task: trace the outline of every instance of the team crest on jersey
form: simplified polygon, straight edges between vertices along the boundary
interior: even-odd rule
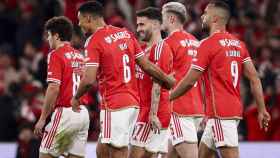
[[[180,43],[182,47],[186,47],[186,44],[184,40],[181,40]]]
[[[70,53],[65,53],[64,56],[67,57],[65,58],[70,60],[71,58],[71,54]]]
[[[112,42],[112,40],[110,36],[108,36],[103,39],[109,44],[113,43]]]
[[[226,46],[226,44],[225,40],[219,40],[220,44],[224,47]]]

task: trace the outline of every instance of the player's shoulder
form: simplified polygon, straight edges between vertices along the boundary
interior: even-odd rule
[[[101,29],[100,34],[102,34],[102,36],[99,40],[106,43],[107,44],[111,44],[119,40],[128,39],[132,39],[134,36],[134,34],[126,28],[122,28],[109,25],[105,27],[106,28],[102,30]]]
[[[171,49],[170,46],[166,40],[167,39],[165,39],[161,40],[158,44],[161,44],[164,49]]]
[[[192,34],[186,31],[182,31],[182,35],[186,38],[194,41],[197,41],[197,38]]]
[[[107,32],[106,29],[107,29],[105,25],[104,27],[97,29],[96,32],[92,33],[86,40],[84,46],[87,47],[93,44],[95,44],[96,46],[97,43],[102,41],[102,39],[101,41],[102,37],[106,36]]]
[[[172,54],[171,49],[169,45],[164,38],[163,40],[162,40],[158,42],[152,46],[152,50],[154,50],[154,52],[157,58],[156,60],[158,60],[161,54],[165,54],[169,53]]]
[[[228,38],[228,34],[217,32],[219,33],[214,33],[214,34],[207,37],[201,40],[200,39],[199,45],[200,43],[200,47],[203,46],[212,46],[209,48],[213,48],[215,46],[220,45],[220,41],[226,38]]]

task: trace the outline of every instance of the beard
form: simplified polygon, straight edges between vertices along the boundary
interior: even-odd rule
[[[151,33],[148,31],[140,31],[142,32],[137,32],[137,34],[139,38],[139,40],[146,42],[150,41],[151,37]]]

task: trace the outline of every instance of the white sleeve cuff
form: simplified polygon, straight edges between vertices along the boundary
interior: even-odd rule
[[[243,59],[242,63],[243,63],[247,62],[252,60],[250,59],[252,58],[248,57],[244,59]]]
[[[86,67],[93,66],[98,67],[99,65],[99,63],[86,63],[85,65]]]
[[[55,82],[53,83],[61,84],[61,81],[57,79],[53,78],[47,78],[47,82]]]
[[[143,51],[135,55],[135,58],[138,58],[144,55],[144,52]]]
[[[195,69],[203,72],[205,69],[197,65],[192,64],[191,67],[193,69]]]

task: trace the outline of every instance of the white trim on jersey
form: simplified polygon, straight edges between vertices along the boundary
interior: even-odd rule
[[[252,60],[251,59],[250,57],[246,57],[248,58],[243,59],[242,63],[248,62]]]
[[[93,66],[98,67],[99,65],[99,63],[86,63],[85,66],[88,67]]]
[[[197,65],[192,64],[191,67],[192,68],[203,72],[205,69]]]
[[[135,57],[136,59],[144,55],[144,52],[143,51],[135,55]]]
[[[61,81],[57,79],[53,78],[47,78],[47,82],[54,82],[60,84],[61,84]]]
[[[157,61],[159,60],[162,50],[163,46],[163,41],[162,41],[158,43],[155,49],[155,51],[154,60]]]

